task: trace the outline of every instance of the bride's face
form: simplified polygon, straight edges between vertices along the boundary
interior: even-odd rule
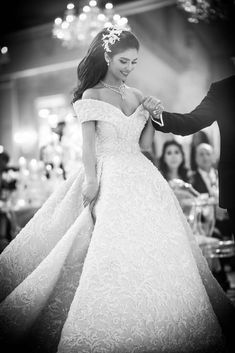
[[[110,73],[118,80],[120,80],[125,81],[129,75],[134,69],[137,63],[138,57],[138,52],[135,48],[131,48],[117,54],[110,58],[110,63],[108,68],[109,72]]]

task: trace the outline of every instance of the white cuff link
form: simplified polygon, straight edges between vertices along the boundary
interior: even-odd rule
[[[151,114],[151,120],[156,123],[160,126],[164,126],[164,124],[162,114],[160,114],[156,116],[156,115],[153,117]],[[156,109],[154,112],[153,110],[153,114],[155,114],[157,113]]]

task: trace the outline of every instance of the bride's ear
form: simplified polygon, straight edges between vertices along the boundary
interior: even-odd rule
[[[104,56],[105,60],[107,64],[108,66],[109,64],[111,60],[111,59],[107,53],[105,51]]]

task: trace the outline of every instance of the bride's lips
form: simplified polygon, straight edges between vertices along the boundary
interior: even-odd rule
[[[119,71],[123,74],[121,75],[128,76],[129,74],[129,72],[127,72]]]

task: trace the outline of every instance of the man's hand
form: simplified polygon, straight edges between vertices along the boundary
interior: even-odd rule
[[[150,115],[156,117],[162,113],[164,109],[164,108],[160,100],[152,96],[148,96],[143,99],[142,104],[145,109],[149,111]]]

